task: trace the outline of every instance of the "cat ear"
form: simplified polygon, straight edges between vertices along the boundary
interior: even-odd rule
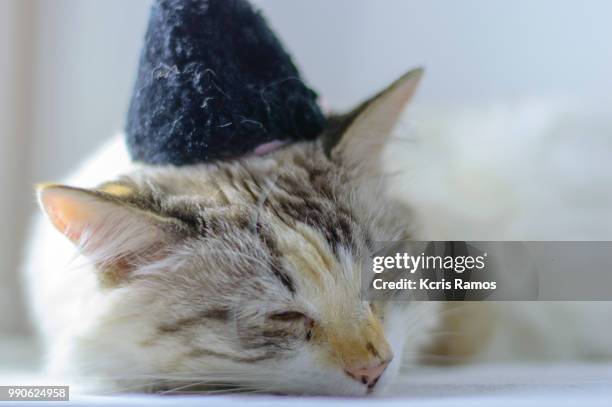
[[[127,269],[148,256],[154,256],[171,236],[173,221],[132,205],[128,199],[129,188],[119,185],[111,185],[101,190],[90,190],[58,185],[43,185],[38,187],[38,198],[40,205],[55,228],[78,246],[81,252],[99,266]]]
[[[330,118],[330,129],[324,140],[324,145],[331,158],[338,160],[347,166],[363,169],[364,171],[369,172],[377,170],[383,149],[390,137],[402,113],[413,96],[417,88],[423,73],[423,69],[419,68],[409,71],[381,92],[364,102],[352,111],[345,115]]]

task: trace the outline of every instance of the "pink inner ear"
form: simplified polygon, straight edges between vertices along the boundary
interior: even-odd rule
[[[254,153],[254,154],[259,156],[262,155],[269,153],[279,148],[285,144],[286,144],[286,141],[276,140],[270,142],[262,144],[255,148]]]
[[[78,205],[69,197],[51,189],[46,189],[41,192],[41,201],[51,221],[56,228],[74,242],[78,242],[85,228],[88,217],[85,210]]]

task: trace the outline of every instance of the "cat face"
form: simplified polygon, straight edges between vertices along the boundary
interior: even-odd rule
[[[380,152],[397,118],[414,91],[421,72],[411,72],[347,116],[334,119],[327,133],[320,140],[295,144],[263,156],[229,162],[181,167],[144,167],[93,190],[51,185],[40,188],[40,202],[54,225],[78,246],[95,271],[102,308],[78,343],[80,354],[95,355],[109,362],[95,372],[127,389],[212,389],[228,387],[248,391],[319,394],[365,395],[381,388],[396,373],[406,332],[401,321],[412,308],[408,305],[366,302],[360,299],[361,262],[372,252],[374,242],[408,238],[408,213],[401,204],[388,197],[380,167]]]

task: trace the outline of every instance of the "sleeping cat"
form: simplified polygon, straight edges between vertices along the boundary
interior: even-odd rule
[[[422,72],[415,69],[346,115],[331,117],[329,127],[319,140],[292,144],[265,154],[235,161],[180,167],[150,167],[130,162],[121,138],[112,141],[63,185],[48,184],[38,187],[39,203],[48,217],[37,222],[26,269],[34,318],[42,336],[52,372],[70,378],[85,391],[241,391],[358,396],[381,392],[401,368],[423,360],[459,361],[489,357],[498,358],[510,349],[528,357],[549,352],[554,358],[588,349],[604,354],[611,349],[604,334],[596,345],[586,342],[589,330],[576,326],[577,335],[560,335],[547,318],[559,314],[564,325],[571,311],[601,322],[589,311],[603,307],[571,304],[459,304],[387,302],[368,303],[360,299],[360,261],[371,251],[373,242],[406,239],[453,239],[439,229],[449,222],[438,217],[438,234],[423,232],[423,224],[437,224],[428,204],[409,207],[391,192],[390,181],[385,175],[383,149],[391,138],[392,130],[415,91]],[[420,190],[418,197],[427,199],[427,189]],[[454,338],[445,335],[452,330],[459,332]],[[414,219],[424,211],[427,219]]]
[[[410,214],[401,202],[388,197],[379,157],[392,128],[416,88],[422,72],[415,69],[347,115],[331,118],[329,130],[317,141],[296,143],[262,156],[255,156],[236,161],[180,167],[149,167],[130,164],[120,139],[115,141],[68,182],[71,186],[48,184],[38,187],[39,201],[49,220],[36,226],[34,247],[38,248],[28,267],[35,317],[49,352],[50,370],[102,388],[131,391],[230,387],[241,390],[348,395],[364,395],[380,389],[396,374],[402,357],[413,358],[436,319],[435,304],[371,303],[360,301],[360,262],[376,241],[409,238]],[[82,259],[72,261],[80,252]]]

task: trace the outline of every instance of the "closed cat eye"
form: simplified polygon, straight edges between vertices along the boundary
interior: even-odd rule
[[[289,322],[292,321],[296,321],[308,318],[305,314],[297,311],[285,311],[281,312],[278,312],[268,315],[268,319],[278,321],[285,321]]]

